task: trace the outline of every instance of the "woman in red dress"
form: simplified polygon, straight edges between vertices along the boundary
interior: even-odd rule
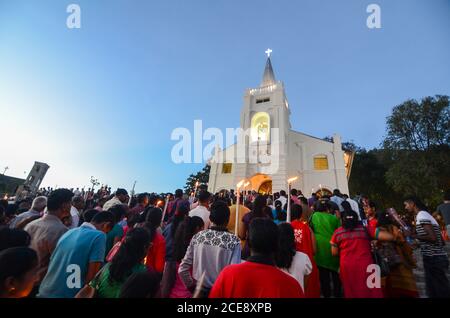
[[[291,224],[294,230],[296,249],[297,251],[305,253],[309,258],[312,264],[313,269],[305,286],[305,296],[308,298],[320,298],[320,284],[318,268],[314,259],[314,255],[316,250],[316,245],[314,235],[307,222],[301,220],[303,210],[300,205],[294,204],[291,208],[291,217],[292,221]]]
[[[370,238],[368,232],[360,223],[357,215],[355,211],[345,209],[343,204],[345,210],[342,214],[341,218],[342,226],[335,231],[331,239],[332,253],[335,256],[340,256],[340,276],[344,291],[344,298],[382,298],[383,295],[380,281],[380,286],[376,286],[368,287],[368,276],[374,274],[370,270],[368,273],[368,266],[374,264],[373,258],[371,252]]]

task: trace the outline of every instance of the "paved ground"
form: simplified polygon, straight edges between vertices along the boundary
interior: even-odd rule
[[[420,254],[420,249],[416,249],[414,254],[416,258],[417,262],[417,267],[414,271],[414,274],[416,277],[417,286],[419,291],[420,297],[427,298],[425,286],[425,281],[423,265],[422,258]],[[450,243],[447,243],[446,246],[447,253],[450,258]],[[450,269],[447,273],[448,278],[450,281]]]

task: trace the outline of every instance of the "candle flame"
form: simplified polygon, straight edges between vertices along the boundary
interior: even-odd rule
[[[245,179],[241,180],[237,185],[237,188],[241,188],[245,181]]]
[[[291,183],[298,179],[298,176],[294,177],[293,177],[287,180],[288,183]]]

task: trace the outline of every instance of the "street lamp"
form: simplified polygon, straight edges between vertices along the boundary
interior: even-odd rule
[[[288,186],[288,194],[287,211],[287,220],[286,220],[289,224],[291,221],[291,211],[290,206],[291,188],[291,184],[298,179],[298,176],[294,177],[293,177],[287,180]]]

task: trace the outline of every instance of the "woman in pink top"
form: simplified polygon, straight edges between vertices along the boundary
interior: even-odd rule
[[[200,217],[196,216],[192,217],[187,216],[184,220],[182,224],[181,223],[175,233],[174,242],[174,257],[177,262],[175,271],[168,275],[171,279],[172,283],[170,284],[172,287],[168,297],[173,298],[192,298],[192,292],[185,287],[178,274],[178,269],[181,262],[185,254],[191,240],[194,235],[203,229],[204,225],[203,221]]]

